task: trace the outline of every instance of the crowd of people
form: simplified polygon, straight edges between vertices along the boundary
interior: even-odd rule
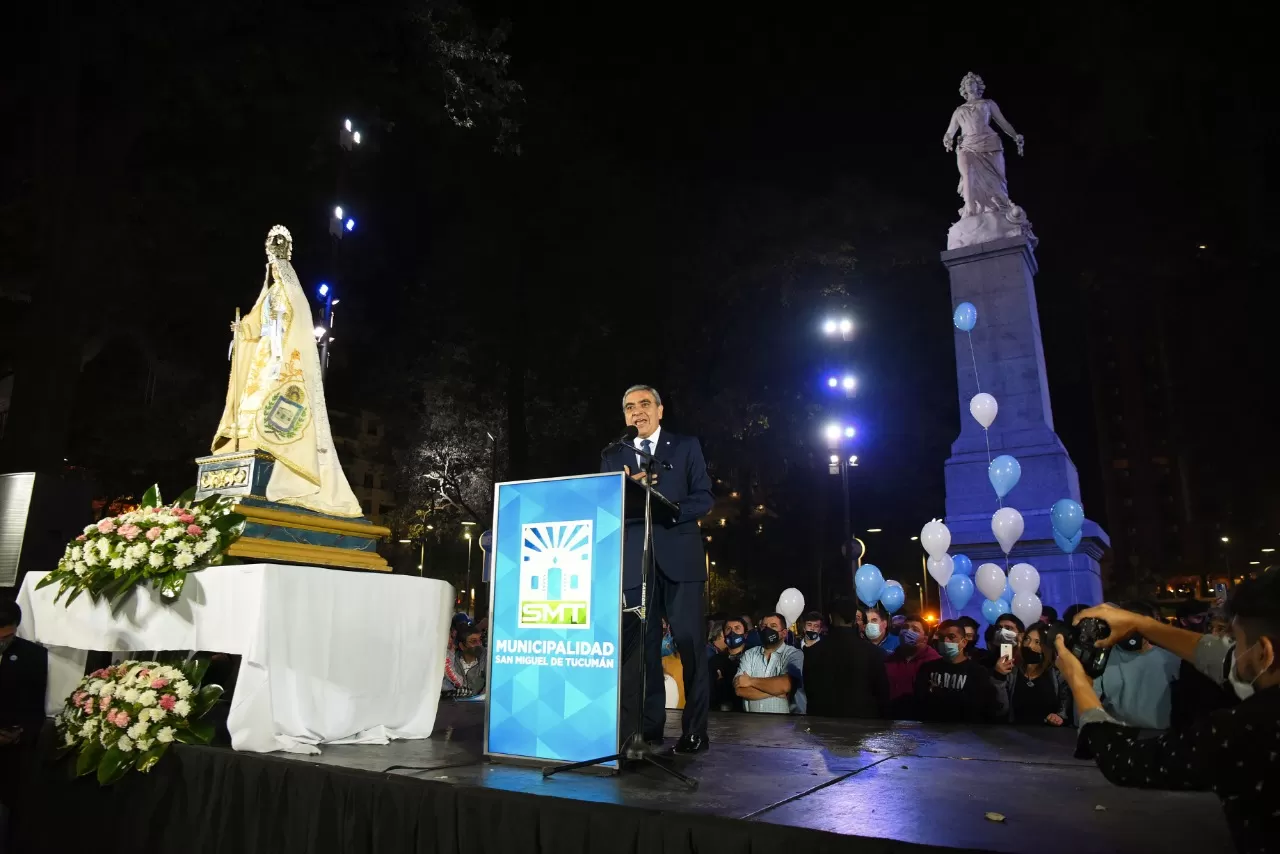
[[[1009,612],[985,629],[968,615],[934,624],[916,612],[890,616],[881,606],[869,607],[850,599],[837,599],[826,614],[810,611],[790,626],[781,614],[709,616],[707,653],[711,683],[711,708],[719,711],[1061,727],[1075,721],[1071,692],[1055,665],[1057,654],[1047,628],[1060,619],[1054,609],[1046,608],[1039,622],[1029,626]],[[1141,728],[1160,729],[1231,702],[1230,694],[1170,653],[1137,636],[1119,643],[1095,688],[1109,712]],[[1177,624],[1221,634],[1227,625],[1226,616],[1206,603],[1191,601],[1178,608]],[[673,643],[662,644],[669,708],[682,708],[679,655]],[[1122,606],[1128,611],[1149,616],[1159,613],[1149,603],[1131,602]],[[1075,605],[1063,615],[1068,621],[1087,606]]]

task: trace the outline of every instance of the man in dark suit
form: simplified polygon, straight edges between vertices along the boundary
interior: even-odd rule
[[[651,474],[653,487],[680,508],[677,514],[655,501],[653,505],[653,571],[647,582],[645,660],[646,670],[645,697],[640,698],[639,648],[641,643],[639,619],[632,613],[625,614],[623,629],[623,680],[621,706],[624,733],[631,730],[639,714],[644,740],[657,747],[662,741],[665,716],[663,676],[661,664],[662,618],[666,618],[682,661],[685,695],[681,737],[674,750],[691,755],[709,747],[706,731],[709,703],[709,687],[703,611],[703,591],[706,578],[705,554],[698,519],[711,511],[713,504],[712,485],[698,439],[674,434],[662,428],[663,407],[659,393],[650,386],[632,386],[623,396],[623,412],[626,423],[639,431],[632,447],[614,446],[602,458],[602,471],[624,471],[634,480],[644,480],[648,463],[636,450],[647,451],[659,460]],[[644,535],[642,489],[628,489],[623,584],[627,608],[639,606]]]
[[[35,746],[45,719],[45,699],[47,676],[47,652],[44,647],[16,636],[22,613],[17,603],[0,602],[0,805],[11,803],[26,764],[34,758]]]
[[[867,718],[887,718],[889,714],[889,687],[884,655],[877,646],[861,638],[855,625],[857,606],[853,600],[842,596],[832,604],[831,628],[825,639],[804,649],[804,669],[803,678],[807,699],[807,714],[818,716]]]

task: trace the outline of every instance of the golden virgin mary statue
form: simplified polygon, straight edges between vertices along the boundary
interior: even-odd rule
[[[266,241],[267,270],[260,296],[248,315],[235,324],[231,372],[225,407],[211,448],[214,454],[255,449],[270,453],[276,459],[264,494],[268,500],[334,516],[359,517],[362,512],[337,458],[326,409],[321,372],[309,303],[291,264],[292,242],[288,229],[278,225],[271,229]]]

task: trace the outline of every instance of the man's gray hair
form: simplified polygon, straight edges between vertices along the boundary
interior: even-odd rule
[[[625,411],[626,398],[631,394],[636,392],[645,391],[649,392],[653,396],[656,406],[662,406],[662,401],[659,392],[651,386],[647,385],[633,385],[624,392],[624,396],[622,400],[622,404]]]
[[[711,624],[709,629],[707,643],[713,643],[722,636],[726,625],[727,620],[714,620]]]

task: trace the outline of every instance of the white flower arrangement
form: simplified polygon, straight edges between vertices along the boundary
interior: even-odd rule
[[[95,772],[103,785],[116,781],[131,768],[144,772],[149,771],[173,742],[207,743],[213,735],[213,726],[199,721],[223,692],[216,684],[199,688],[207,662],[192,661],[180,669],[151,662],[130,662],[107,667],[84,677],[55,720],[63,755],[76,752],[76,773],[82,775]],[[166,720],[166,725],[158,726],[159,720]]]
[[[225,562],[228,547],[242,534],[245,518],[231,510],[236,500],[215,495],[194,503],[188,495],[171,505],[162,504],[156,486],[148,491],[139,508],[91,525],[67,547],[57,569],[47,574],[36,587],[59,585],[55,601],[62,599],[67,606],[85,591],[96,601],[104,597],[118,610],[135,587],[149,583],[167,600],[175,600],[182,590],[187,573]]]

